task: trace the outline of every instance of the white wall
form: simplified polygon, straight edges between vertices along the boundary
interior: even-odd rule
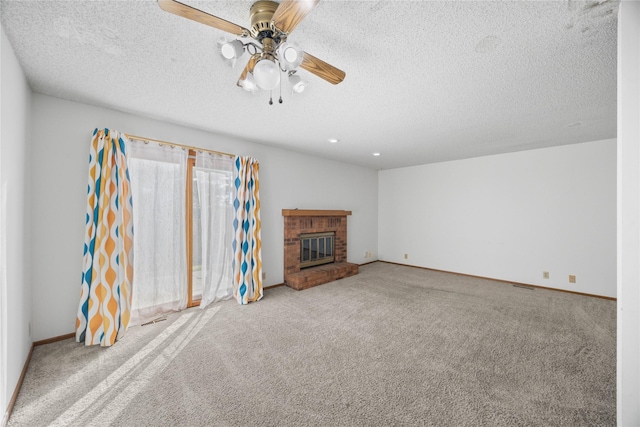
[[[31,319],[31,289],[27,267],[29,234],[28,229],[29,210],[27,193],[29,187],[27,158],[30,130],[31,90],[2,28],[1,33],[1,75],[0,190],[0,351],[0,413],[4,422],[7,408],[28,355],[32,343],[29,331],[29,323]]]
[[[88,149],[94,128],[111,128],[125,133],[237,154],[253,156],[260,161],[260,187],[263,248],[262,252],[266,286],[283,282],[283,225],[282,208],[353,210],[353,215],[348,218],[348,261],[356,263],[371,261],[363,258],[365,250],[377,253],[377,171],[308,156],[107,109],[76,103],[34,93],[33,110],[33,150],[32,233],[33,259],[31,265],[34,297],[33,312],[33,336],[38,340],[73,332],[80,288],[88,164]]]
[[[612,297],[616,295],[616,140],[594,142],[390,170],[379,171],[379,258],[383,260],[443,270]],[[577,283],[569,284],[569,274],[577,276]],[[550,273],[549,280],[543,280],[543,270]]]
[[[618,21],[618,230],[618,307],[617,352],[617,422],[619,426],[640,426],[640,122],[640,6],[639,2],[624,1],[620,3]]]

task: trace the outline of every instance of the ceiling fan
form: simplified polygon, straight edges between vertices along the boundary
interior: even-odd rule
[[[221,55],[228,60],[239,58],[246,50],[251,56],[240,76],[237,85],[249,91],[254,91],[258,89],[272,90],[279,85],[281,72],[287,73],[293,90],[300,93],[304,88],[304,81],[295,73],[299,67],[335,85],[343,81],[346,76],[345,72],[299,49],[286,41],[289,35],[317,4],[320,0],[284,0],[280,3],[266,0],[258,0],[250,7],[251,29],[248,29],[174,0],[158,0],[159,6],[166,11],[232,34],[247,41],[238,39],[228,42],[224,39],[220,44]]]

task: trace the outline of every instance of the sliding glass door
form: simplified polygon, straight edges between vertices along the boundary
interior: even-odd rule
[[[129,167],[133,201],[134,245],[134,276],[132,290],[132,324],[138,324],[167,312],[227,298],[232,295],[231,247],[233,208],[232,203],[232,158],[133,141],[129,153]]]

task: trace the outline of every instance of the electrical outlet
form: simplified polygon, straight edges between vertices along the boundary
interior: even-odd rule
[[[404,259],[408,259],[408,255],[406,252],[404,255]]]
[[[574,275],[569,275],[569,283],[576,283],[576,276]]]
[[[543,278],[545,279],[549,279],[549,272],[545,271],[543,273]]]

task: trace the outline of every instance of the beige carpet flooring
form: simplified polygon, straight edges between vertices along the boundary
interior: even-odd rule
[[[383,263],[363,266],[359,275],[299,292],[283,287],[266,290],[264,300],[244,307],[228,301],[169,315],[166,321],[130,329],[124,339],[109,349],[85,347],[70,340],[36,347],[8,426],[323,426],[614,426],[616,422],[616,302],[541,289],[529,290],[502,283]]]

